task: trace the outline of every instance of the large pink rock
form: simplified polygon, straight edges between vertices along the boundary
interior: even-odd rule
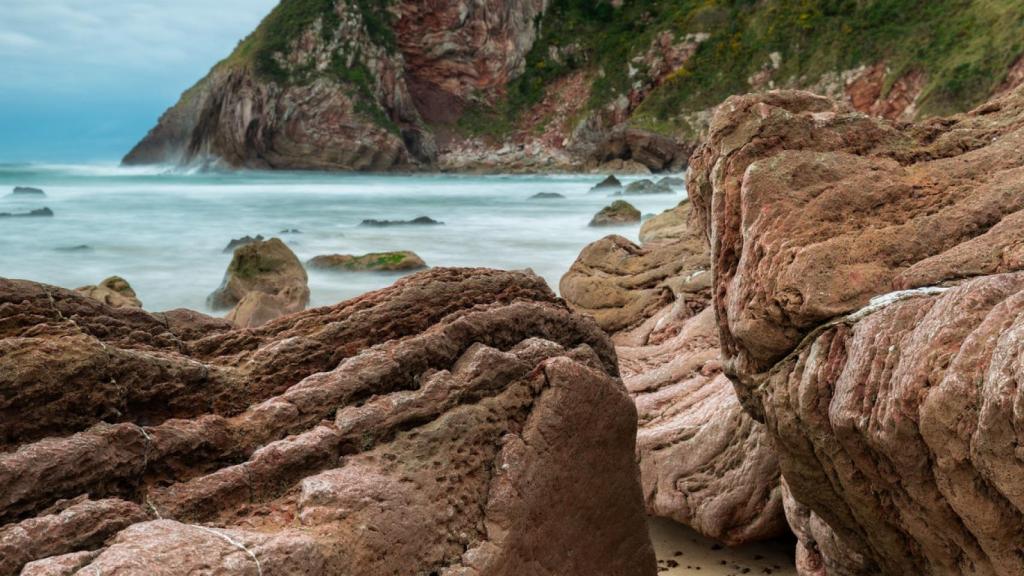
[[[824,98],[801,92],[780,92],[731,98],[717,110],[708,142],[694,154],[688,187],[712,244],[713,287],[726,373],[732,377],[748,411],[768,424],[791,497],[790,518],[800,538],[799,563],[805,574],[1016,574],[1024,571],[1024,467],[1016,447],[1024,420],[1018,407],[1024,398],[1017,384],[1021,356],[1018,349],[1024,283],[1021,223],[1024,215],[1024,92],[1016,91],[961,116],[913,125],[899,125],[857,114]]]
[[[639,247],[621,236],[608,236],[586,247],[561,282],[561,293],[574,309],[591,316],[613,336],[624,381],[637,406],[639,417],[637,447],[646,506],[650,514],[674,519],[730,546],[777,536],[785,532],[778,464],[763,426],[744,413],[728,379],[722,375],[717,329],[710,303],[710,256],[702,232],[681,224],[689,221],[690,204],[685,203],[651,220],[648,229],[652,240]]]
[[[239,330],[191,312],[152,315],[139,310],[113,308],[76,293],[23,281],[0,280],[0,394],[8,417],[0,422],[0,574],[102,573],[107,574],[445,574],[449,575],[578,574],[654,575],[656,565],[647,532],[635,453],[636,410],[617,376],[615,351],[595,323],[566,309],[539,278],[531,274],[467,269],[434,269],[350,301],[283,317],[257,329]],[[47,365],[59,367],[65,378],[41,377]]]

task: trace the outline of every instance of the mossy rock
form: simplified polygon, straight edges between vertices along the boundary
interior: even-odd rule
[[[359,256],[338,254],[317,256],[307,262],[307,267],[326,270],[348,272],[362,272],[369,271],[384,272],[409,271],[422,269],[427,267],[426,263],[416,254],[410,251],[397,251],[393,252],[371,253]]]
[[[610,205],[604,208],[594,216],[589,225],[592,226],[600,226],[621,225],[641,222],[641,212],[633,206],[627,202],[622,200],[616,200]]]

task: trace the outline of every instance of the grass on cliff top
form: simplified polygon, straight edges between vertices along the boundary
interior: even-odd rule
[[[942,115],[967,109],[983,101],[1004,79],[1007,68],[1024,50],[1024,3],[1020,0],[728,0],[635,0],[614,9],[608,0],[553,0],[540,22],[540,36],[527,57],[525,73],[510,86],[506,101],[491,109],[474,110],[464,128],[482,131],[507,129],[521,112],[541,99],[548,83],[576,69],[590,69],[595,79],[588,107],[594,110],[629,92],[631,81],[627,70],[631,59],[644,53],[658,33],[671,29],[678,40],[690,32],[711,34],[686,66],[653,91],[635,113],[634,122],[657,130],[686,132],[687,128],[679,124],[681,115],[711,107],[732,94],[750,92],[749,77],[763,68],[774,51],[782,56],[780,69],[773,74],[777,86],[809,86],[827,72],[838,72],[883,61],[890,67],[883,94],[896,79],[913,70],[928,75],[919,109],[922,115]]]

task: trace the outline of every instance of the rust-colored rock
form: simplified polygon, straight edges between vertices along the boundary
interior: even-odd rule
[[[1024,421],[1014,405],[1021,401],[1019,336],[1024,284],[1022,240],[1024,197],[1024,92],[1019,89],[963,115],[903,127],[854,113],[828,100],[798,91],[729,98],[713,119],[709,141],[694,156],[687,186],[713,245],[714,300],[720,326],[724,364],[749,412],[766,422],[778,451],[781,468],[795,503],[801,539],[801,566],[825,566],[829,574],[1012,574],[1024,572],[1024,469],[1016,447]]]
[[[0,364],[0,392],[5,416],[0,423],[0,549],[0,574],[15,574],[23,565],[30,574],[102,573],[359,574],[612,574],[653,576],[656,565],[647,535],[634,452],[635,410],[617,375],[615,351],[595,323],[566,309],[539,277],[530,274],[474,269],[436,269],[402,279],[393,286],[334,306],[295,313],[255,329],[233,330],[217,320],[181,312],[160,315],[112,307],[70,291],[29,282],[0,280]],[[42,380],[28,372],[48,366],[62,367],[71,377]],[[70,358],[84,353],[90,363]]]
[[[702,231],[688,227],[690,205],[686,202],[654,219],[668,220],[671,226],[655,228],[663,232],[655,240],[638,247],[621,236],[609,236],[587,246],[560,283],[561,294],[577,310],[595,318],[600,326],[614,336],[624,381],[634,399],[639,415],[637,446],[647,510],[652,515],[669,517],[730,545],[777,536],[785,531],[777,462],[763,426],[744,413],[727,378],[721,372],[716,325],[710,303],[710,257]]]

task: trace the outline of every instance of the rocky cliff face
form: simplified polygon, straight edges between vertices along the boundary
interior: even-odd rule
[[[944,0],[922,9],[909,0],[837,3],[826,1],[692,4],[561,0],[461,0],[456,2],[389,0],[283,0],[255,31],[162,117],[156,128],[125,157],[125,163],[215,163],[247,167],[354,170],[438,169],[460,171],[679,170],[706,132],[712,109],[728,95],[784,87],[804,88],[844,100],[857,109],[883,118],[907,120],[963,110],[1024,80],[1018,32],[1024,8],[1006,0],[963,6]],[[661,134],[656,156],[649,153],[653,133]]]
[[[0,429],[0,574],[138,573],[548,575],[600,573],[653,576],[656,564],[647,534],[635,454],[636,411],[618,378],[613,345],[593,322],[570,312],[535,275],[484,270],[436,269],[398,281],[394,286],[335,306],[304,311],[247,331],[187,310],[156,314],[109,306],[80,294],[30,282],[0,280],[0,394],[5,414]]]
[[[745,408],[768,426],[791,499],[786,511],[800,538],[799,561],[804,574],[1014,574],[1024,572],[1024,484],[1020,453],[1020,339],[1024,284],[1021,224],[1024,220],[1024,89],[1018,89],[961,116],[902,126],[852,112],[845,105],[803,92],[777,92],[728,99],[712,120],[708,142],[694,156],[688,187],[712,244],[714,306],[718,316],[725,372],[733,379]]]
[[[646,507],[651,515],[672,518],[730,546],[778,536],[786,532],[778,465],[765,427],[744,413],[728,379],[722,373],[714,311],[710,305],[710,255],[701,229],[690,226],[690,205],[685,203],[646,222],[641,235],[647,239],[641,247],[619,236],[609,236],[586,247],[561,282],[561,293],[574,309],[591,316],[613,336],[624,381],[638,408],[637,448]]]

